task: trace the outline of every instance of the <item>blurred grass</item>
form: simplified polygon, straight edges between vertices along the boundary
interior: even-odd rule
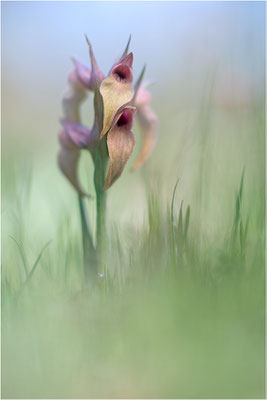
[[[76,195],[57,170],[55,160],[56,147],[54,142],[47,145],[48,150],[33,152],[31,142],[11,146],[5,131],[2,176],[3,197],[2,206],[2,244],[3,250],[2,285],[2,398],[264,398],[264,325],[265,321],[264,296],[265,291],[264,272],[265,209],[264,204],[264,114],[261,102],[252,102],[246,109],[222,110],[212,101],[213,81],[206,86],[199,108],[170,113],[166,107],[155,104],[161,124],[161,135],[155,152],[143,170],[133,174],[126,172],[109,192],[108,217],[109,246],[106,256],[106,292],[103,279],[99,279],[98,291],[92,293],[85,287],[82,263],[81,230]],[[81,162],[82,181],[93,195],[91,161],[86,153]],[[93,200],[86,202],[91,230],[95,230],[95,205]],[[32,268],[34,272],[25,284]],[[51,240],[50,245],[44,249],[45,244]]]

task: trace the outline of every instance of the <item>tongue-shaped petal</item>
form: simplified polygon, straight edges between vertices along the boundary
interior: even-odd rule
[[[131,67],[133,57],[131,52],[129,55],[112,68],[110,75],[101,83],[100,90],[103,100],[104,111],[103,126],[100,136],[100,139],[108,132],[112,125],[113,120],[116,115],[123,107],[128,105],[132,99],[134,95],[134,89],[132,84],[133,80],[133,75]]]
[[[135,139],[134,135],[131,130],[131,127],[133,122],[134,110],[132,109],[128,109],[123,111],[115,126],[109,131],[107,138],[107,143],[109,154],[110,164],[105,183],[104,189],[108,189],[120,176],[124,168],[126,163],[131,155],[133,151],[135,143]]]

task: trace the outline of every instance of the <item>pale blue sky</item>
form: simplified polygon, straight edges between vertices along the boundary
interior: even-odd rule
[[[43,132],[55,132],[61,113],[61,98],[66,85],[67,75],[72,67],[69,56],[75,56],[81,61],[89,65],[88,47],[84,38],[85,32],[91,41],[98,61],[103,71],[107,73],[115,58],[119,56],[124,48],[130,34],[132,34],[131,49],[134,53],[134,72],[136,77],[145,63],[147,64],[146,79],[154,81],[155,85],[151,88],[156,109],[160,113],[163,99],[165,109],[172,108],[174,115],[181,104],[186,107],[185,94],[193,99],[200,93],[208,75],[214,72],[215,68],[226,69],[244,73],[246,78],[252,81],[257,90],[263,86],[264,66],[264,19],[265,15],[263,2],[107,2],[76,2],[2,2],[2,81],[3,85],[5,126],[9,132],[14,132],[25,126],[24,136],[30,130],[39,130],[41,136],[40,123],[41,118]],[[14,109],[21,118],[14,118]]]
[[[84,39],[85,32],[90,39],[101,64],[106,71],[113,60],[121,51],[130,33],[132,34],[132,49],[135,53],[135,66],[140,69],[143,63],[147,62],[152,74],[156,79],[161,70],[161,66],[170,60],[180,62],[185,52],[193,46],[202,46],[204,51],[206,45],[211,53],[219,46],[223,56],[238,57],[242,60],[248,55],[246,62],[250,61],[249,53],[253,45],[263,49],[264,9],[264,2],[109,2],[2,2],[3,61],[4,65],[22,75],[29,71],[38,77],[44,66],[59,74],[66,65],[68,57],[73,54],[80,58],[85,62],[88,60],[87,49]]]

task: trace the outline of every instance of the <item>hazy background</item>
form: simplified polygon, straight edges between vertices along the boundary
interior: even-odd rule
[[[265,389],[264,350],[265,305],[264,292],[265,203],[264,195],[265,127],[264,101],[265,80],[265,2],[2,2],[2,246],[3,252],[2,283],[3,331],[2,340],[2,398],[263,398]],[[70,55],[89,65],[88,49],[84,36],[85,32],[92,43],[99,64],[105,73],[124,49],[130,33],[132,37],[130,48],[134,55],[134,74],[136,79],[145,62],[147,66],[145,79],[151,83],[152,106],[158,116],[160,127],[158,143],[151,157],[139,172],[129,172],[140,145],[138,124],[133,128],[137,141],[134,153],[121,177],[108,191],[108,249],[106,253],[107,293],[101,280],[97,297],[84,289],[80,223],[76,193],[57,168],[59,120],[62,116],[61,102],[71,67]],[[83,153],[79,171],[84,188],[94,196],[92,180],[93,168],[89,153]],[[182,200],[184,213],[189,204],[191,212],[187,237],[178,217]],[[27,287],[25,265],[29,271],[48,240],[53,240],[42,256]],[[90,126],[93,118],[92,95],[82,108],[83,121]],[[95,227],[95,198],[86,202],[92,233]],[[180,178],[174,203],[174,219],[170,221],[170,206],[174,184]],[[242,171],[245,179],[240,186]]]
[[[89,65],[88,49],[84,37],[85,32],[91,41],[100,66],[106,74],[115,58],[120,55],[126,44],[129,34],[133,35],[130,49],[134,52],[134,70],[136,78],[145,62],[147,64],[146,79],[152,82],[153,106],[158,115],[160,123],[160,132],[158,144],[151,158],[143,170],[134,174],[125,173],[110,191],[110,206],[115,205],[111,218],[127,221],[131,217],[138,225],[143,220],[143,186],[140,179],[146,168],[150,169],[150,182],[155,174],[163,180],[168,194],[179,175],[181,197],[192,202],[192,187],[199,171],[201,160],[209,160],[208,173],[219,197],[240,179],[242,169],[246,165],[249,175],[259,175],[258,161],[262,145],[252,126],[249,111],[251,102],[263,102],[264,84],[264,2],[50,2],[2,2],[2,23],[3,157],[14,156],[24,164],[29,161],[34,165],[34,179],[38,180],[38,190],[43,217],[48,218],[46,191],[53,187],[55,207],[61,208],[66,196],[75,196],[72,189],[59,172],[56,165],[58,122],[62,115],[61,98],[66,86],[67,73],[73,68],[69,56],[75,56],[82,62]],[[84,123],[92,122],[91,98],[83,107]],[[201,128],[199,118],[207,102],[209,110],[207,126]],[[202,135],[209,135],[209,153],[205,155],[199,141]],[[225,182],[223,189],[220,180],[227,173],[235,178]],[[213,206],[208,209],[219,213],[219,208],[213,194]],[[117,198],[122,198],[124,208],[116,207]],[[91,178],[91,165],[85,181]],[[250,139],[254,142],[252,146],[246,142]],[[139,132],[135,127],[135,132],[138,140]],[[132,158],[127,167],[134,163]],[[138,141],[133,159],[139,145]],[[135,199],[134,204],[128,199]],[[85,154],[86,163],[89,156]]]

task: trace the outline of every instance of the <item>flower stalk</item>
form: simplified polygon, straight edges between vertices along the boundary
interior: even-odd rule
[[[85,279],[86,283],[94,283],[96,279],[97,273],[97,264],[96,253],[90,232],[88,226],[86,211],[83,199],[81,196],[78,196],[79,209],[80,213],[81,223],[82,238],[83,258],[83,266]]]
[[[100,258],[100,254],[105,251],[106,241],[106,203],[107,193],[104,189],[104,185],[105,181],[108,158],[106,146],[104,140],[93,154],[93,158],[95,167],[94,176],[94,183],[96,195],[96,247],[98,258]]]
[[[150,107],[151,97],[146,88],[142,83],[145,67],[134,86],[133,81],[133,54],[128,52],[130,38],[120,59],[112,67],[108,75],[104,75],[98,65],[90,42],[86,37],[91,61],[91,69],[73,59],[74,69],[69,76],[69,89],[65,94],[62,101],[64,117],[61,121],[62,129],[59,135],[60,149],[58,156],[59,167],[78,193],[82,229],[84,264],[84,270],[87,281],[94,282],[105,270],[105,255],[107,248],[106,209],[107,191],[121,175],[127,162],[131,156],[135,145],[135,138],[132,128],[136,114],[139,121],[142,137],[142,145],[134,169],[138,168],[145,162],[154,146],[157,138],[157,117]],[[94,163],[94,182],[96,197],[96,235],[95,246],[88,226],[83,198],[89,197],[80,184],[78,177],[78,165],[82,149],[90,153]],[[94,123],[91,129],[81,124],[80,111],[80,105],[86,98],[89,92],[94,92]],[[104,277],[106,283],[107,276],[105,272]]]

